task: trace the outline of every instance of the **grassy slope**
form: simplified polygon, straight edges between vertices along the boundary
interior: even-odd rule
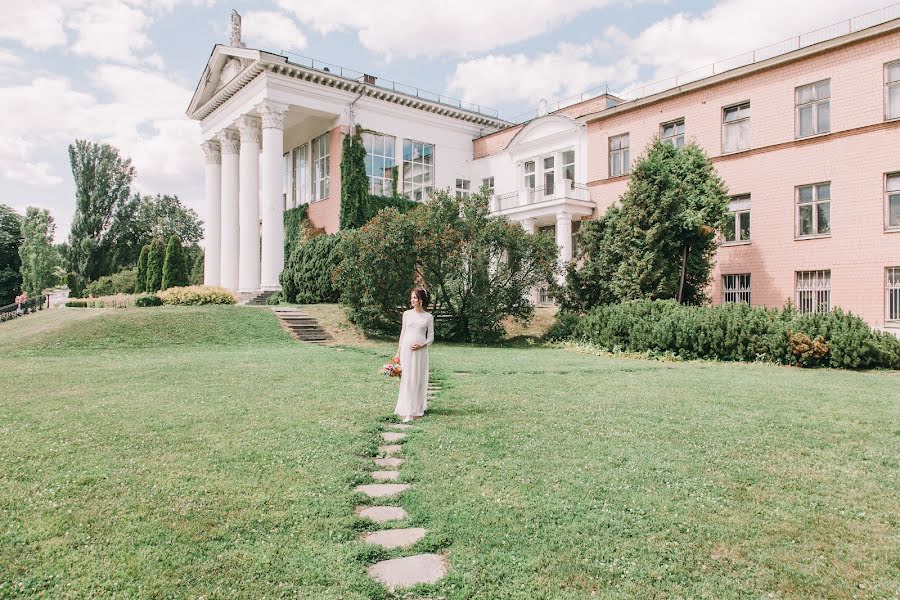
[[[407,441],[405,475],[417,484],[401,503],[438,538],[449,542],[452,575],[431,592],[451,598],[730,597],[886,597],[898,589],[898,533],[899,379],[895,374],[809,371],[753,365],[679,364],[600,358],[561,350],[477,349],[437,345],[431,364],[445,376],[445,389],[422,428]],[[372,559],[355,540],[352,488],[367,463],[360,457],[374,445],[373,423],[391,410],[397,387],[375,375],[392,347],[326,348],[292,342],[264,310],[223,307],[119,310],[23,338],[0,362],[0,597],[21,595],[262,597],[371,598],[380,594],[367,580],[362,559]]]

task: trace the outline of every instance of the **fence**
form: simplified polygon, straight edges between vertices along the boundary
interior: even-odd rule
[[[49,295],[42,295],[37,298],[28,299],[24,304],[17,304],[15,303],[0,307],[0,322],[8,321],[27,314],[49,308]]]

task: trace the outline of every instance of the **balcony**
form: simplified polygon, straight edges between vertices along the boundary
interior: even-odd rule
[[[492,197],[491,212],[504,215],[514,219],[538,218],[555,215],[556,213],[563,212],[583,217],[592,214],[595,205],[590,198],[589,190],[585,184],[565,179],[558,185],[547,185],[524,189]]]

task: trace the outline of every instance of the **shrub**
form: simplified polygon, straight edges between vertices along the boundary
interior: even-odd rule
[[[144,295],[137,297],[134,303],[135,307],[150,307],[161,306],[163,303],[159,296],[155,295]]]
[[[147,276],[144,291],[149,293],[161,290],[165,250],[165,246],[161,240],[155,239],[150,245],[147,262]]]
[[[368,199],[366,221],[367,222],[373,218],[382,210],[389,208],[393,208],[401,213],[405,213],[415,208],[421,204],[398,195],[390,196],[370,195]]]
[[[136,291],[137,269],[126,269],[111,275],[101,277],[87,284],[86,288],[86,292],[96,297],[120,294],[131,294]]]
[[[70,300],[65,303],[65,307],[76,308],[85,308],[89,305],[86,300]]]
[[[203,286],[190,286],[186,287],[173,287],[159,293],[158,295],[164,305],[181,305],[236,304],[236,298],[232,292],[224,288]]]
[[[187,269],[184,251],[180,238],[176,235],[171,235],[166,246],[161,285],[161,289],[167,289],[173,287],[183,287],[188,285]]]
[[[83,296],[85,288],[85,280],[79,273],[70,272],[65,274],[65,285],[69,288],[71,297],[79,297]]]
[[[824,314],[804,315],[789,307],[780,310],[736,304],[726,304],[714,307],[683,306],[674,301],[637,300],[618,304],[599,306],[577,322],[570,339],[588,342],[599,347],[614,351],[663,353],[670,352],[684,359],[711,359],[731,361],[765,360],[778,363],[805,366],[820,364],[836,368],[900,368],[900,341],[888,334],[873,331],[859,317],[837,310]]]
[[[283,300],[281,292],[277,292],[273,294],[266,299],[266,305],[279,305]]]
[[[334,273],[342,259],[342,241],[346,234],[315,236],[294,246],[282,272],[281,277],[283,296],[288,302],[310,303],[335,302],[339,300],[340,293],[334,279]]]
[[[308,205],[304,204],[294,208],[285,210],[283,214],[284,232],[284,262],[286,266],[288,259],[295,246],[303,241],[307,222]]]
[[[575,313],[565,310],[559,310],[553,323],[547,332],[544,337],[549,340],[554,341],[559,341],[567,339],[571,337],[578,323],[579,318]]]
[[[141,250],[137,263],[136,270],[135,292],[138,293],[144,292],[146,288],[147,274],[147,265],[150,246],[148,245],[144,245]]]

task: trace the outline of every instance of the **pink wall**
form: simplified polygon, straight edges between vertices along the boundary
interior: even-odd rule
[[[878,325],[884,324],[884,267],[900,266],[900,233],[884,232],[884,174],[900,171],[900,120],[884,122],[884,64],[900,58],[900,29],[893,32],[789,63],[590,122],[588,126],[588,175],[591,194],[601,214],[627,188],[627,177],[608,178],[608,137],[629,132],[632,163],[658,131],[661,123],[684,117],[686,141],[695,141],[711,155],[731,194],[751,194],[751,244],[720,247],[710,295],[715,303],[721,302],[721,274],[752,273],[752,304],[778,306],[794,296],[794,271],[830,268],[832,275],[832,306],[841,306]],[[831,180],[831,237],[795,240],[795,186]],[[794,140],[795,87],[831,78],[831,133],[802,140]],[[722,107],[749,100],[751,104],[750,132],[751,150],[722,156]]]
[[[328,198],[309,204],[308,215],[310,220],[315,227],[322,228],[329,234],[336,233],[339,229],[340,194],[341,186],[341,176],[340,165],[342,157],[342,145],[344,132],[340,126],[330,129],[329,147],[330,157],[330,192]]]

